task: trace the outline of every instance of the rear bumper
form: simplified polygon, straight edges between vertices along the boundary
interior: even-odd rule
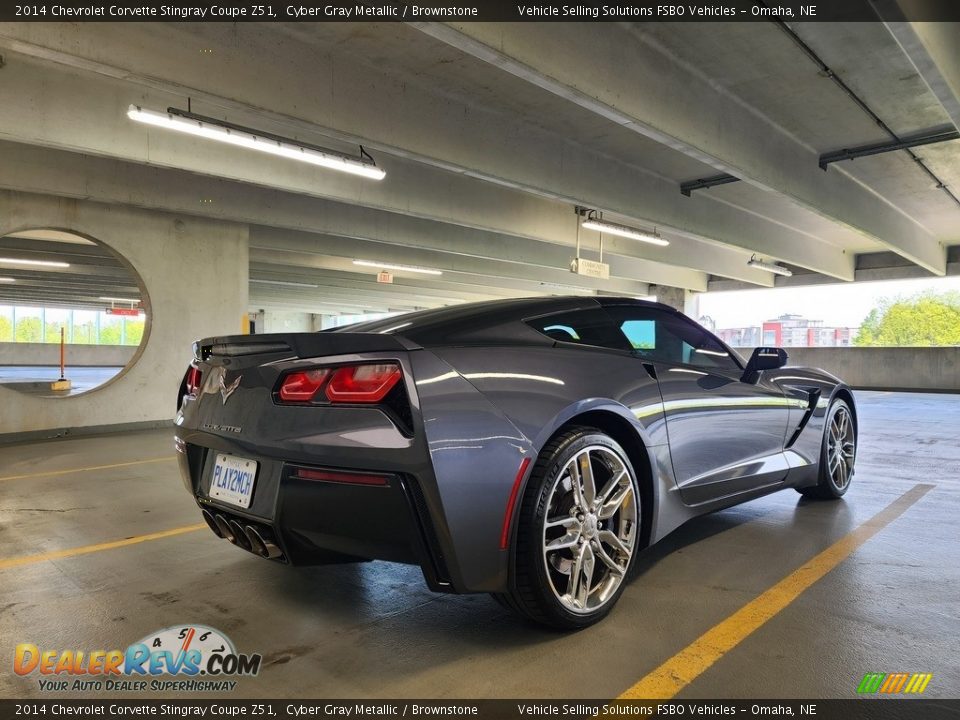
[[[184,482],[197,502],[213,532],[224,523],[235,531],[216,533],[239,547],[271,559],[293,565],[311,565],[366,561],[375,559],[419,565],[429,587],[435,591],[456,592],[418,477],[413,474],[370,469],[385,476],[385,485],[368,485],[300,479],[295,470],[306,465],[302,460],[289,461],[260,456],[244,447],[237,447],[218,436],[177,428],[176,443]],[[209,497],[209,484],[215,457],[219,451],[258,461],[259,465],[250,508],[243,509]],[[256,541],[257,535],[278,551],[264,553]],[[320,469],[320,463],[311,462],[310,466]]]

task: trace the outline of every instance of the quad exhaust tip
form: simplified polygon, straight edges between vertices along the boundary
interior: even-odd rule
[[[280,548],[263,534],[259,529],[249,524],[245,529],[246,534],[251,546],[252,551],[267,559],[274,559],[278,557],[282,554]]]
[[[246,533],[240,523],[235,520],[230,520],[228,523],[233,535],[236,544],[244,549],[253,551],[253,549]]]
[[[269,530],[251,525],[243,526],[236,520],[229,519],[221,514],[215,514],[204,508],[202,514],[204,521],[217,536],[235,545],[267,559],[275,559],[282,556],[282,551],[273,540]]]
[[[204,509],[202,512],[202,517],[210,529],[219,537],[223,538],[224,536],[216,521],[215,517],[208,510]]]
[[[236,539],[229,523],[224,516],[219,514],[213,517],[216,525],[219,530],[219,535],[233,544],[236,544]]]

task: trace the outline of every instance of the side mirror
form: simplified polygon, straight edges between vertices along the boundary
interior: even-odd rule
[[[747,364],[741,379],[743,382],[754,384],[758,381],[762,371],[776,369],[783,367],[787,362],[788,356],[785,350],[781,348],[767,347],[757,347],[753,352]]]

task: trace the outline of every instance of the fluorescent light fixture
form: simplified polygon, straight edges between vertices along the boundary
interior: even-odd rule
[[[13,283],[17,281],[13,278],[7,277],[0,277],[0,283]]]
[[[118,302],[132,304],[140,304],[140,299],[126,298],[113,297],[105,296],[100,296],[99,300],[103,301],[114,302]]]
[[[443,275],[442,271],[434,269],[396,264],[377,262],[379,261],[353,260],[354,265],[381,269],[382,270],[391,270],[402,271],[432,275]]]
[[[787,277],[789,277],[793,275],[792,271],[785,267],[778,264],[764,262],[756,259],[755,255],[748,260],[748,265],[754,267],[780,275]]]
[[[30,266],[66,268],[70,267],[69,263],[57,261],[32,260],[16,258],[0,257],[0,264],[10,264]]]
[[[582,222],[582,227],[588,229],[632,239],[651,244],[661,246],[665,246],[669,245],[669,241],[663,239],[655,232],[648,232],[622,225],[592,218],[588,218]]]
[[[281,281],[261,279],[250,279],[250,283],[255,283],[280,286],[291,287],[317,288],[320,287],[316,284],[288,281]]]
[[[144,109],[135,105],[129,105],[127,115],[132,120],[154,126],[186,133],[196,136],[303,162],[380,181],[387,174],[372,161],[358,160],[350,157],[250,129],[187,112],[178,111],[158,112]]]

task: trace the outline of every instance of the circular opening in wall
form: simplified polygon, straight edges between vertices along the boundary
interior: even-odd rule
[[[125,259],[98,241],[60,229],[31,229],[0,236],[0,386],[38,397],[61,398],[76,396],[108,384],[124,373],[138,358],[149,331],[148,305],[142,281]]]

